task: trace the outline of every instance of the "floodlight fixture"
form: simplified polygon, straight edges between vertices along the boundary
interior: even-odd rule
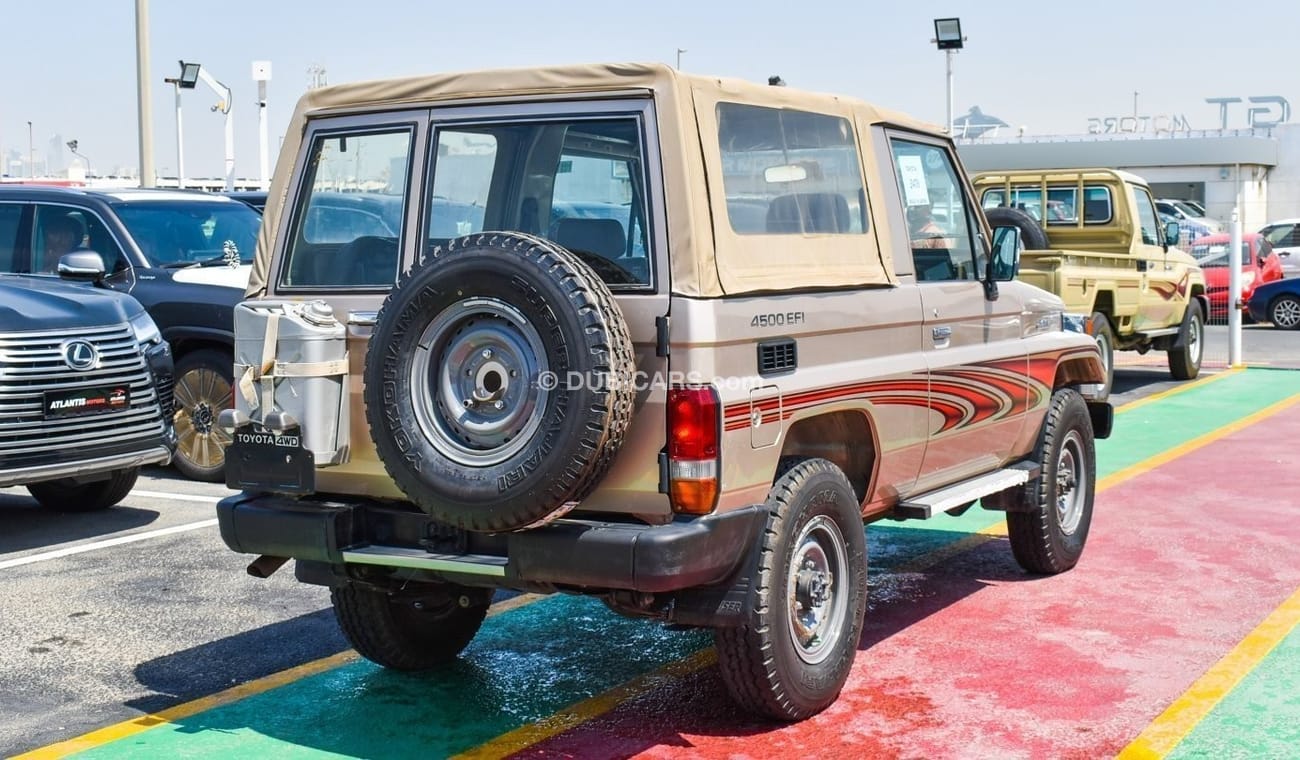
[[[180,60],[181,74],[177,83],[180,88],[185,89],[194,89],[200,76],[201,64],[197,63],[187,62]]]
[[[960,18],[951,18],[934,19],[935,35],[935,42],[939,50],[962,49],[964,40],[961,31]]]

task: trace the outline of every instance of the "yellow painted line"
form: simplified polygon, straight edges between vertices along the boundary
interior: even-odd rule
[[[1300,394],[1297,394],[1200,436],[1104,477],[1097,482],[1096,488],[1098,492],[1131,479],[1234,433],[1239,431],[1295,405],[1300,402]]]
[[[1244,368],[1239,367],[1227,369],[1214,375],[1204,375],[1194,380],[1123,404],[1115,410],[1116,414],[1126,413],[1151,403],[1184,393],[1227,378],[1232,377],[1243,372]]]
[[[220,707],[356,661],[360,657],[354,650],[347,650],[250,681],[214,694],[93,731],[74,738],[46,746],[15,756],[10,760],[46,760],[61,758],[121,739],[164,724],[175,722],[202,712]],[[536,594],[522,594],[492,605],[487,615],[491,617],[545,598]]]
[[[686,667],[686,674],[706,666],[689,667],[696,657],[707,656],[711,662],[717,659],[714,650],[710,648],[670,664],[648,676],[639,678],[538,721],[510,732],[459,756],[466,758],[493,758],[506,757],[597,717],[667,682],[663,674],[675,667]],[[1099,493],[1238,431],[1300,402],[1300,393],[1211,432],[1198,437],[1099,480],[1095,490]],[[959,540],[891,569],[891,573],[923,571],[959,554],[1006,535],[1005,521],[999,521]],[[1186,385],[1163,393],[1165,397],[1184,390]]]
[[[1195,682],[1118,755],[1119,760],[1145,760],[1165,757],[1230,692],[1300,623],[1300,589],[1270,614],[1235,647]]]
[[[678,680],[716,663],[716,651],[712,646],[679,660],[672,662],[650,673],[638,677],[624,684],[575,704],[540,721],[523,726],[459,755],[453,756],[453,760],[490,760],[507,757],[587,722],[642,694],[648,693],[659,686]]]

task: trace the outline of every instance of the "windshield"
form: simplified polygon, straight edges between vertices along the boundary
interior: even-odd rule
[[[1190,250],[1202,268],[1224,267],[1228,266],[1229,243],[1225,242],[1194,245]],[[1243,265],[1249,264],[1251,260],[1249,243],[1243,242],[1242,247],[1242,259]]]
[[[261,218],[258,213],[243,203],[188,202],[180,201],[155,201],[124,204],[116,207],[117,214],[152,266],[186,265],[223,260],[231,244],[241,263],[251,263],[255,252],[256,240]]]

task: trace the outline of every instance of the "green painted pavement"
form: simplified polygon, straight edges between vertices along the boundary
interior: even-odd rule
[[[708,632],[672,632],[653,622],[621,618],[591,599],[557,596],[490,618],[461,660],[441,670],[417,675],[394,673],[362,660],[171,724],[165,724],[82,753],[85,757],[219,757],[444,756],[471,748],[701,649],[710,639]],[[1282,400],[1298,391],[1295,374],[1252,369],[1117,415],[1114,437],[1098,443],[1098,476],[1108,475]],[[994,524],[989,513],[973,509],[960,517],[943,516],[925,522],[901,524],[875,523],[868,532],[872,570],[884,571]]]
[[[1300,629],[1295,629],[1200,722],[1167,757],[1171,760],[1190,760],[1197,758],[1229,759],[1292,758],[1300,756],[1300,725],[1295,721],[1300,712],[1300,692],[1295,688],[1300,675]]]

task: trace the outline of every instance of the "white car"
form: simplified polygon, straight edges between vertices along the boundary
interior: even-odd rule
[[[1273,247],[1273,250],[1277,253],[1281,261],[1284,278],[1300,277],[1300,218],[1292,218],[1271,223],[1258,230]]]

